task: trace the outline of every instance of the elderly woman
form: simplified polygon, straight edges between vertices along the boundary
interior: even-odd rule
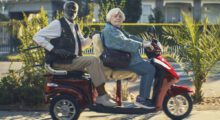
[[[150,98],[151,85],[152,85],[155,73],[155,68],[147,61],[141,58],[140,54],[139,53],[139,48],[144,47],[149,47],[150,45],[145,42],[141,39],[124,31],[121,27],[122,22],[125,20],[125,16],[123,12],[118,8],[112,8],[108,13],[106,18],[107,22],[104,29],[103,28],[102,34],[105,40],[105,44],[107,48],[109,48],[123,51],[128,52],[130,53],[132,57],[129,65],[125,70],[133,71],[134,72],[141,76],[139,95],[136,99],[135,105],[146,108],[151,109],[155,107],[152,102],[149,98]]]

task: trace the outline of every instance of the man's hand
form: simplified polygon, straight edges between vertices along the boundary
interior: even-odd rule
[[[51,50],[51,52],[63,58],[67,58],[67,57],[71,56],[71,52],[68,51],[64,49],[55,49],[55,48]]]
[[[100,34],[100,32],[96,30],[92,32],[89,36],[90,39],[92,39],[92,37],[96,34]]]

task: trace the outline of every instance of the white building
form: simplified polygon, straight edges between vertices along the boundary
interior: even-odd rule
[[[150,22],[147,20],[149,15],[153,13],[152,12],[151,9],[158,8],[160,9],[163,14],[164,18],[164,22],[178,22],[182,21],[181,11],[184,11],[189,13],[193,16],[196,21],[200,21],[204,19],[206,17],[208,17],[210,23],[216,23],[216,21],[220,16],[220,0],[142,0],[142,13],[141,17],[139,21],[142,22]]]
[[[208,17],[210,23],[216,23],[217,18],[219,18],[220,16],[220,0],[142,0],[142,14],[140,18],[139,22],[146,23],[150,22],[149,21],[148,16],[149,18],[149,15],[153,14],[152,9],[157,8],[162,12],[164,18],[164,22],[172,23],[173,22],[174,23],[182,21],[181,11],[184,11],[189,13],[193,16],[196,21],[200,21],[204,19],[206,17]],[[98,21],[98,17],[99,5],[97,4],[94,11],[94,16],[97,23]]]
[[[23,13],[28,14],[32,13],[36,13],[39,12],[40,8],[43,7],[47,12],[49,19],[49,21],[51,21],[55,14],[57,10],[63,9],[62,8],[63,4],[63,0],[0,0],[1,5],[0,6],[1,7],[0,12],[13,19],[23,19]]]

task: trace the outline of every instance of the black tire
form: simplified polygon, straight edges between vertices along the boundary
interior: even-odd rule
[[[62,102],[67,102],[69,107],[71,104],[71,108],[72,108],[74,109],[70,109],[68,110],[72,110],[74,111],[74,115],[71,115],[72,117],[68,119],[68,118],[66,119],[71,120],[77,120],[79,118],[81,111],[79,103],[74,99],[75,98],[69,95],[62,95],[54,97],[50,103],[49,110],[51,116],[53,120],[62,120],[58,118],[55,112],[55,109],[56,105],[57,105]]]
[[[165,97],[163,104],[163,109],[166,115],[173,120],[181,120],[185,118],[191,113],[193,106],[192,100],[189,94],[185,93],[186,94],[180,94],[181,97],[185,98],[186,102],[188,103],[188,107],[186,111],[182,114],[180,115],[176,115],[172,113],[171,112],[168,107],[168,103],[171,98],[174,98],[168,95]]]

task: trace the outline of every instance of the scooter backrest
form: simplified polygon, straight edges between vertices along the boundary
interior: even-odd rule
[[[98,33],[94,35],[92,39],[93,39],[94,55],[97,57],[98,57],[102,54],[103,50],[104,50],[103,45],[101,38],[101,34],[98,34]]]

